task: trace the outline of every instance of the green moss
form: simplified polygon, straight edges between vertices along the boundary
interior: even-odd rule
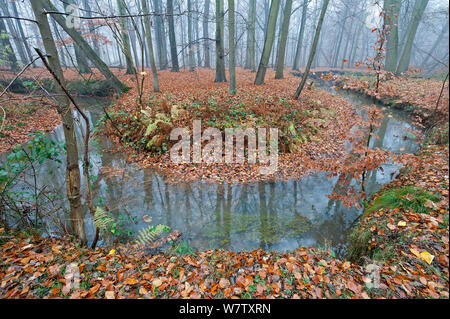
[[[390,189],[381,192],[380,196],[373,200],[365,212],[369,213],[383,209],[390,209],[401,208],[413,211],[417,213],[429,213],[430,208],[428,208],[432,202],[436,202],[440,200],[440,197],[434,194],[428,192],[418,187],[410,186],[404,186]]]

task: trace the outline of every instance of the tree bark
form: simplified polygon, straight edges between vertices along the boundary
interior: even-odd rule
[[[58,84],[55,82],[55,88],[57,92],[58,105],[57,109],[62,118],[67,153],[66,157],[67,161],[66,168],[66,191],[70,206],[70,217],[72,229],[75,235],[83,244],[86,243],[86,235],[85,233],[80,191],[80,174],[78,162],[78,152],[72,112],[70,108],[70,101]],[[36,0],[31,2],[39,30],[41,34],[49,65],[58,77],[62,84],[65,84],[63,73],[58,57],[55,43],[53,39],[47,17],[44,8],[42,0]]]
[[[226,82],[225,68],[224,51],[224,5],[223,0],[216,0],[216,69],[215,82]]]
[[[236,82],[235,63],[236,65],[235,58],[235,5],[234,0],[228,0],[228,28],[229,50],[229,76],[230,80],[229,87],[229,93],[234,95],[236,92]]]
[[[257,73],[255,79],[254,84],[259,85],[264,83],[265,75],[269,61],[275,37],[275,32],[276,24],[278,13],[280,6],[280,0],[272,0],[270,7],[269,17],[268,19],[267,30],[263,50]]]
[[[283,78],[284,62],[285,59],[286,45],[289,29],[290,20],[292,8],[292,0],[286,0],[285,6],[281,33],[279,43],[277,55],[277,59],[276,72],[275,79],[279,79]]]
[[[177,51],[176,43],[175,30],[173,12],[173,0],[168,0],[167,3],[167,8],[169,24],[169,37],[170,49],[171,53],[172,67],[171,71],[174,72],[179,72],[179,67]],[[144,1],[146,0],[141,0]]]
[[[249,12],[248,16],[249,24],[247,34],[247,45],[246,56],[245,69],[249,69],[253,72],[255,72],[255,35],[256,13],[256,0],[251,0],[249,6]]]
[[[389,30],[386,39],[387,42],[386,49],[385,70],[391,72],[395,72],[398,56],[398,18],[400,13],[401,5],[402,0],[385,0],[384,2],[385,20],[384,24],[389,26]]]
[[[149,16],[145,17],[144,25],[146,41],[148,47],[148,51],[150,59],[151,71],[152,69],[153,84],[154,92],[159,92],[159,84],[157,72],[156,65],[154,57],[153,43],[152,38],[150,27],[150,21]],[[147,0],[141,0],[141,3],[144,14],[148,14],[148,11]]]
[[[203,36],[205,40],[204,41],[204,48],[205,60],[204,65],[207,69],[211,67],[210,56],[209,34],[209,32],[208,28],[209,24],[208,18],[209,20],[210,6],[210,0],[205,0],[205,5],[203,21]]]
[[[409,27],[408,31],[405,45],[396,70],[395,72],[397,75],[404,72],[408,70],[409,65],[411,56],[411,51],[417,30],[419,24],[428,2],[428,0],[416,0],[414,9],[412,15],[412,20]]]
[[[191,0],[187,0],[188,14],[188,51],[189,67],[189,71],[194,73],[195,69],[195,65],[193,53],[192,40],[192,5]]]
[[[159,65],[161,70],[167,69],[166,42],[164,28],[164,22],[161,16],[156,16],[155,18],[156,36],[157,48]],[[156,13],[161,14],[163,13],[161,0],[153,0],[154,10]]]

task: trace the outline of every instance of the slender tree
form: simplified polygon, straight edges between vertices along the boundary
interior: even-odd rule
[[[15,55],[13,51],[13,48],[10,41],[10,37],[7,31],[6,26],[4,22],[4,19],[0,19],[0,61],[5,60],[9,63],[11,72],[15,72],[19,70],[19,69],[17,61],[17,57]]]
[[[293,66],[294,71],[299,69],[301,51],[303,43],[304,29],[305,29],[306,17],[307,12],[308,0],[304,0],[303,3],[302,14],[300,27],[295,56]]]
[[[426,7],[428,3],[428,0],[416,0],[414,8],[412,15],[412,19],[409,26],[405,45],[403,49],[402,54],[398,63],[395,74],[399,74],[408,70],[409,65],[411,57],[411,51],[419,24]]]
[[[31,52],[31,50],[28,42],[26,37],[22,26],[22,22],[20,20],[16,20],[18,30],[28,56],[28,61],[34,60],[33,59],[33,55]],[[18,18],[19,16],[19,14],[17,8],[16,1],[13,1],[9,3],[11,3],[13,14],[13,16]],[[32,63],[33,67],[35,66],[35,63]]]
[[[81,35],[73,28],[69,28],[65,18],[59,14],[52,14],[52,17],[58,24],[72,39],[84,52],[93,64],[105,77],[113,86],[116,90],[119,96],[127,87],[112,73],[108,67],[98,56],[95,52]],[[39,0],[47,11],[56,12],[57,10],[49,0]]]
[[[254,84],[259,85],[264,83],[265,75],[266,71],[269,61],[274,41],[275,37],[275,32],[276,24],[278,13],[280,6],[280,0],[272,0],[270,7],[270,10],[268,19],[267,30],[265,38],[263,50],[258,69],[255,79]]]
[[[210,0],[205,0],[205,7],[203,17],[203,30],[204,44],[204,48],[205,60],[204,65],[207,69],[211,67],[210,56],[209,34],[209,29],[208,31],[209,23],[210,2]]]
[[[188,12],[188,50],[189,68],[190,72],[194,72],[195,70],[195,65],[193,52],[192,33],[192,5],[191,0],[187,0]]]
[[[325,15],[329,2],[329,0],[324,0],[323,3],[318,23],[316,29],[313,42],[311,49],[306,67],[302,77],[302,79],[297,89],[295,94],[295,98],[298,99],[305,84],[311,67],[312,62],[314,58],[316,51],[317,45],[319,38],[323,22]]]
[[[256,0],[250,0],[249,6],[247,34],[247,45],[246,56],[245,69],[249,69],[253,72],[255,72],[255,35],[256,13]]]
[[[66,167],[66,191],[70,206],[70,217],[73,234],[83,243],[87,242],[84,226],[83,215],[81,203],[80,186],[80,173],[78,161],[78,153],[73,116],[70,107],[70,102],[68,98],[55,80],[55,88],[58,92],[57,96],[58,102],[57,110],[62,119],[66,148],[66,158],[67,162]],[[42,0],[35,0],[31,2],[35,17],[43,42],[49,65],[63,85],[65,84],[63,73],[58,57],[55,43],[52,36],[50,26],[48,22],[46,13],[43,5]]]
[[[121,30],[120,34],[122,43],[122,49],[125,56],[126,62],[126,74],[133,74],[136,72],[132,58],[131,53],[131,48],[128,30],[127,22],[127,18],[120,18],[120,26]],[[118,9],[120,16],[126,16],[126,5],[124,0],[117,0]]]
[[[288,34],[291,14],[292,8],[292,0],[286,0],[284,11],[282,27],[277,53],[277,61],[275,79],[279,79],[283,78],[284,63],[285,59],[286,45]]]
[[[169,27],[169,39],[171,55],[172,67],[171,71],[174,72],[179,72],[179,67],[177,50],[176,43],[175,30],[173,12],[173,0],[168,0],[167,3],[167,7]],[[144,1],[146,0],[141,0]]]
[[[159,65],[161,70],[167,69],[167,60],[166,49],[167,51],[166,45],[166,41],[164,27],[164,22],[163,17],[159,14],[163,13],[161,0],[153,0],[154,11],[159,15],[155,15],[155,21],[156,37],[158,57]]]
[[[215,82],[226,82],[225,67],[224,39],[224,5],[223,0],[216,0],[216,60],[216,67]]]
[[[385,69],[386,71],[395,72],[398,56],[398,19],[400,11],[402,0],[384,0],[384,9],[385,13],[384,20],[384,24],[388,26],[388,31],[386,36],[387,40],[386,50]]]
[[[228,28],[229,50],[229,76],[230,80],[229,87],[229,93],[234,95],[236,92],[236,82],[235,63],[236,65],[235,58],[235,5],[234,0],[228,0]]]
[[[146,40],[146,41],[148,48],[149,55],[151,68],[152,72],[153,82],[154,93],[159,91],[159,84],[156,66],[154,55],[153,44],[152,36],[151,34],[149,16],[145,16],[144,28]],[[145,15],[148,15],[148,11],[147,0],[141,0],[141,3],[143,11]]]

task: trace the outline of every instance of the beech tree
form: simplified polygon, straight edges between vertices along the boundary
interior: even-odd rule
[[[73,115],[70,106],[70,100],[54,79],[58,103],[57,110],[60,115],[62,120],[66,147],[66,193],[70,206],[70,219],[73,233],[82,243],[86,242],[80,191],[80,173],[78,161],[78,152]],[[62,70],[46,13],[44,9],[43,0],[36,0],[31,3],[39,31],[41,35],[46,53],[46,57],[49,65],[64,86],[65,82]]]

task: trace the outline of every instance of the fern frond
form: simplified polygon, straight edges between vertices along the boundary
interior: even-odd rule
[[[156,241],[164,235],[170,232],[170,227],[160,224],[156,226],[149,226],[139,231],[136,237],[136,242],[141,245],[144,246],[150,245]]]
[[[115,221],[115,219],[111,216],[103,209],[101,207],[97,207],[94,216],[94,222],[95,226],[101,230],[107,231],[107,230],[111,229]]]

